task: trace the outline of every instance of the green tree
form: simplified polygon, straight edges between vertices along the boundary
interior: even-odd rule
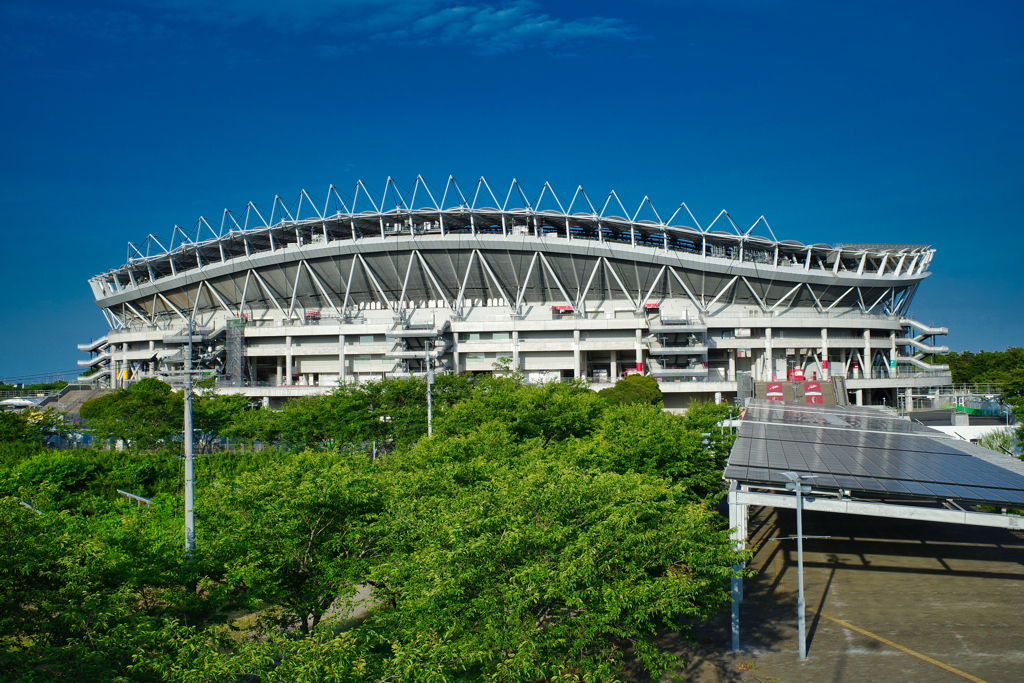
[[[968,383],[1005,382],[1014,371],[1024,368],[1024,348],[1016,347],[1008,347],[1003,351],[980,351],[976,353],[970,351],[952,352],[943,356],[933,356],[933,362],[949,364],[953,382],[957,384]]]
[[[208,530],[211,552],[221,558],[227,569],[227,581],[245,588],[253,599],[282,607],[276,621],[284,627],[297,626],[303,634],[311,633],[334,602],[352,597],[375,558],[376,538],[370,527],[381,507],[382,493],[365,453],[302,455],[288,461],[272,461],[255,471],[241,475],[231,483],[206,491],[197,507],[203,527]]]
[[[359,384],[342,384],[327,395],[301,398],[289,402],[277,416],[275,425],[284,441],[297,449],[322,449],[334,447],[367,447],[376,442],[378,453],[408,447],[427,434],[426,382],[422,379],[413,377],[372,381]],[[470,393],[468,379],[455,375],[438,375],[434,388],[434,414],[437,419]],[[238,429],[232,426],[231,433],[238,433]]]
[[[0,411],[0,443],[11,444],[23,444],[31,442],[35,439],[36,433],[24,414],[11,411]]]
[[[164,646],[156,636],[167,618],[199,625],[218,623],[231,602],[216,569],[201,556],[192,562],[184,562],[180,521],[169,505],[149,509],[136,507],[121,499],[87,517],[54,508],[42,491],[33,511],[20,505],[17,497],[0,498],[0,559],[0,679],[16,681],[59,680],[94,681],[124,680],[123,673],[141,648],[151,653]],[[157,680],[153,677],[139,677],[132,680]]]
[[[196,442],[199,446],[200,452],[209,453],[214,440],[226,435],[227,429],[238,420],[248,407],[248,397],[239,394],[227,395],[219,394],[213,388],[195,392],[193,403],[193,421]]]
[[[13,470],[7,493],[15,493],[14,486],[27,499],[35,501],[39,495],[45,492],[45,498],[55,509],[86,508],[91,507],[97,495],[95,485],[104,478],[108,471],[107,463],[99,452],[89,449],[62,450],[46,449],[19,463]]]
[[[223,435],[243,440],[253,446],[257,441],[265,445],[271,445],[275,443],[281,438],[280,419],[280,412],[264,408],[252,410],[247,410],[235,415],[230,424],[223,428]]]
[[[479,380],[475,391],[443,414],[435,426],[435,434],[444,437],[466,434],[490,422],[498,421],[507,425],[511,434],[517,440],[537,438],[546,443],[572,437],[585,436],[593,431],[603,412],[604,402],[582,382],[565,383],[553,382],[536,385],[523,383],[520,375],[484,377]]]
[[[619,472],[637,472],[668,477],[681,485],[693,499],[701,499],[721,491],[721,475],[731,442],[727,445],[714,443],[705,448],[701,429],[705,426],[702,420],[692,420],[666,412],[649,404],[636,403],[612,406],[607,411],[595,436],[595,445],[604,469]],[[717,437],[721,436],[716,425],[713,433]]]
[[[558,679],[612,680],[621,666],[623,645],[630,644],[654,676],[672,663],[655,646],[658,629],[688,632],[690,623],[708,617],[729,602],[724,582],[743,555],[733,550],[721,518],[704,503],[692,502],[688,492],[664,479],[643,474],[582,471],[560,460],[547,460],[542,449],[520,453],[518,461],[495,462],[494,442],[468,437],[461,446],[461,466],[454,468],[442,461],[425,469],[423,453],[404,472],[399,461],[386,516],[388,553],[371,572],[375,597],[388,607],[374,611],[369,622],[396,644],[391,667],[409,679],[536,681]]]
[[[86,421],[90,430],[99,438],[122,440],[130,450],[151,449],[181,432],[183,421],[183,400],[181,394],[173,392],[170,386],[156,378],[146,378],[126,389],[121,389],[84,403],[80,409],[80,414]]]
[[[613,680],[620,672],[623,648],[633,648],[653,674],[671,663],[657,651],[654,638],[664,630],[683,631],[727,604],[726,580],[743,555],[733,551],[724,522],[710,504],[721,491],[721,468],[730,440],[718,426],[725,408],[698,404],[682,416],[665,413],[649,402],[609,404],[581,383],[526,384],[516,373],[490,377],[439,376],[435,389],[435,431],[427,439],[422,379],[377,381],[294,402],[280,411],[242,409],[226,400],[198,430],[273,443],[278,437],[292,448],[239,456],[216,454],[198,460],[197,549],[191,561],[184,559],[177,446],[158,448],[177,433],[165,422],[144,432],[132,411],[180,415],[180,397],[164,385],[123,390],[89,418],[130,444],[131,452],[47,450],[33,441],[0,463],[0,571],[0,679],[230,681],[258,677],[261,681],[378,680]],[[375,606],[366,620],[340,631],[324,625],[361,586],[371,586]],[[134,506],[113,492],[118,487],[155,498],[153,508]],[[389,457],[370,462],[364,448],[375,439]],[[11,433],[21,439],[23,423],[11,422]],[[706,448],[701,433],[713,434]]]
[[[361,683],[388,679],[383,666],[386,643],[366,632],[318,633],[306,638],[295,639],[275,632],[266,632],[254,639],[239,639],[237,633],[225,628],[202,630],[187,627],[177,622],[166,623],[157,638],[168,647],[146,652],[146,657],[139,657],[127,670],[134,677],[157,677],[166,683],[235,683],[256,679],[262,683]]]
[[[28,410],[20,412],[6,411],[0,411],[0,444],[40,444],[53,437],[66,436],[73,432],[73,427],[65,421],[65,414],[50,409],[44,411]]]
[[[661,406],[663,401],[663,397],[656,380],[652,377],[639,374],[631,374],[626,377],[618,380],[614,386],[601,389],[599,394],[609,405],[630,404],[637,403]]]
[[[1017,440],[1012,432],[1005,430],[997,430],[984,435],[979,439],[978,444],[984,447],[1002,454],[1013,454],[1014,450],[1017,446]]]

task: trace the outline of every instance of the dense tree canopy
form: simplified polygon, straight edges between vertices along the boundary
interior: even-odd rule
[[[478,377],[437,376],[433,437],[426,436],[425,384],[415,379],[379,381],[293,401],[279,411],[252,409],[241,400],[201,390],[196,397],[197,440],[210,452],[197,454],[197,549],[190,560],[183,555],[180,450],[180,394],[145,381],[104,397],[83,411],[96,434],[125,442],[127,450],[49,450],[25,441],[20,422],[0,433],[22,455],[5,460],[0,475],[0,676],[10,680],[155,681],[473,681],[616,681],[628,649],[654,674],[672,665],[655,641],[663,631],[683,632],[728,604],[727,580],[744,555],[733,550],[724,521],[711,504],[721,496],[721,470],[732,439],[719,425],[725,406],[696,406],[683,416],[665,413],[650,400],[610,402],[581,383],[526,384],[520,375]],[[224,452],[210,447],[222,436],[262,443],[260,452]],[[353,623],[350,618],[356,594],[368,598],[370,611]],[[116,494],[118,488],[154,499],[153,507],[136,505]]]
[[[953,383],[989,383],[1024,382],[1024,347],[1007,347],[1005,351],[954,352],[941,356],[934,356],[934,362],[949,364]]]
[[[372,527],[382,506],[381,478],[374,477],[373,464],[361,453],[319,455],[305,454],[287,462],[267,461],[233,479],[230,484],[209,489],[200,505],[200,528],[211,530],[205,533],[215,555],[223,560],[228,581],[245,586],[253,601],[279,605],[283,610],[274,620],[285,627],[297,626],[304,635],[314,629],[335,600],[351,598],[376,557],[375,531]]]
[[[183,405],[181,395],[172,391],[170,386],[156,378],[146,378],[125,389],[118,389],[113,392],[85,402],[80,409],[80,416],[87,420],[92,431],[98,438],[120,440],[131,450],[137,451],[154,447],[160,442],[168,440],[181,432],[183,420]]]
[[[555,680],[585,671],[595,680],[612,679],[621,663],[622,643],[630,644],[654,672],[667,664],[652,642],[659,629],[687,630],[687,623],[709,617],[728,600],[724,582],[736,558],[719,517],[705,504],[694,501],[687,487],[650,474],[583,469],[544,450],[538,438],[519,444],[499,424],[491,423],[458,445],[454,459],[446,446],[423,446],[429,453],[411,453],[407,467],[397,464],[396,491],[387,515],[389,527],[384,543],[389,550],[369,574],[376,595],[391,608],[375,611],[369,622],[402,645],[402,667],[417,679],[433,675],[450,680]],[[432,459],[446,467],[424,466]]]
[[[69,434],[72,428],[64,422],[62,414],[51,409],[17,412],[9,411],[0,411],[0,443],[41,444],[53,437]]]
[[[957,384],[964,383],[977,384],[994,383],[993,392],[998,394],[1014,409],[1019,425],[1014,436],[1015,443],[1024,443],[1024,347],[1007,347],[1005,351],[954,352],[943,356],[935,356],[935,361],[949,364],[953,382]]]
[[[602,389],[599,393],[608,405],[639,403],[662,406],[663,397],[656,380],[652,377],[638,374],[631,374],[615,382],[614,386]]]
[[[26,443],[35,439],[37,435],[26,415],[22,413],[18,413],[11,411],[0,411],[0,442],[9,443]]]

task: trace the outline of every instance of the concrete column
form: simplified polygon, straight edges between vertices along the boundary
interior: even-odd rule
[[[610,381],[613,383],[617,381],[618,371],[618,351],[613,349],[610,353]]]
[[[731,382],[736,380],[736,349],[727,349],[728,357],[728,371],[727,380]]]
[[[285,384],[290,386],[292,383],[293,368],[292,343],[292,336],[286,336],[285,376]]]
[[[459,333],[453,333],[453,359],[455,374],[461,373],[459,345]]]
[[[637,328],[635,338],[636,369],[641,372],[643,371],[643,361],[642,330]]]
[[[872,353],[871,344],[870,329],[865,329],[863,333],[864,341],[864,348],[862,360],[863,364],[867,367],[862,368],[863,377],[870,378],[872,370]]]
[[[519,338],[517,330],[512,330],[512,365],[516,372],[521,372],[519,357]]]
[[[821,370],[822,374],[821,378],[824,380],[828,380],[831,375],[831,369],[829,361],[828,336],[828,330],[824,326],[821,331],[822,341],[821,356],[822,366]]]
[[[855,391],[856,401],[856,405],[860,406],[864,405],[863,398],[863,390],[859,389]]]
[[[574,378],[578,379],[582,377],[581,364],[580,333],[579,329],[575,329],[574,332],[573,344],[574,364]]]
[[[714,400],[716,405],[721,404],[722,400],[722,393],[720,392],[715,392],[714,396]]]
[[[847,351],[845,347],[840,350],[840,355],[841,373],[844,378],[848,378],[847,367]]]
[[[283,376],[282,357],[277,355],[276,379],[277,387],[282,385]]]
[[[123,377],[124,374],[128,373],[130,366],[127,357],[128,347],[128,343],[124,343],[122,346],[122,356],[121,371],[122,377],[120,381],[122,387],[124,386],[127,378]]]
[[[345,341],[345,335],[339,335],[339,379],[341,383],[347,382],[346,356]]]
[[[766,375],[763,379],[767,381],[775,381],[775,371],[773,355],[773,349],[772,328],[768,327],[765,330],[765,351],[764,356],[767,360],[768,366]]]
[[[905,389],[905,408],[907,412],[912,411],[913,407],[913,390],[910,386]]]
[[[891,346],[890,355],[890,364],[889,371],[890,377],[898,376],[898,365],[893,367],[892,362],[897,357],[896,342],[896,333],[894,330],[890,335]]]

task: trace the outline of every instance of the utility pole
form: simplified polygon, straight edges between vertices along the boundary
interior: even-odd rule
[[[425,339],[426,366],[427,374],[426,378],[427,386],[427,408],[428,430],[428,437],[432,436],[432,395],[433,373],[431,368],[430,347],[430,339]]]
[[[183,433],[184,441],[185,497],[185,545],[187,558],[192,559],[195,547],[194,504],[194,476],[193,443],[192,387],[193,327],[191,317],[188,326],[188,349],[185,361],[184,408],[184,418]]]

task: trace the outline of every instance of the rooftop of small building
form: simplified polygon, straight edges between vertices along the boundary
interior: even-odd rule
[[[914,411],[910,413],[911,419],[927,426],[950,426],[952,419],[952,414],[958,412],[951,409],[941,409],[937,410]],[[998,416],[990,416],[968,415],[969,425],[974,426],[1001,426],[1006,424],[1006,418]]]

